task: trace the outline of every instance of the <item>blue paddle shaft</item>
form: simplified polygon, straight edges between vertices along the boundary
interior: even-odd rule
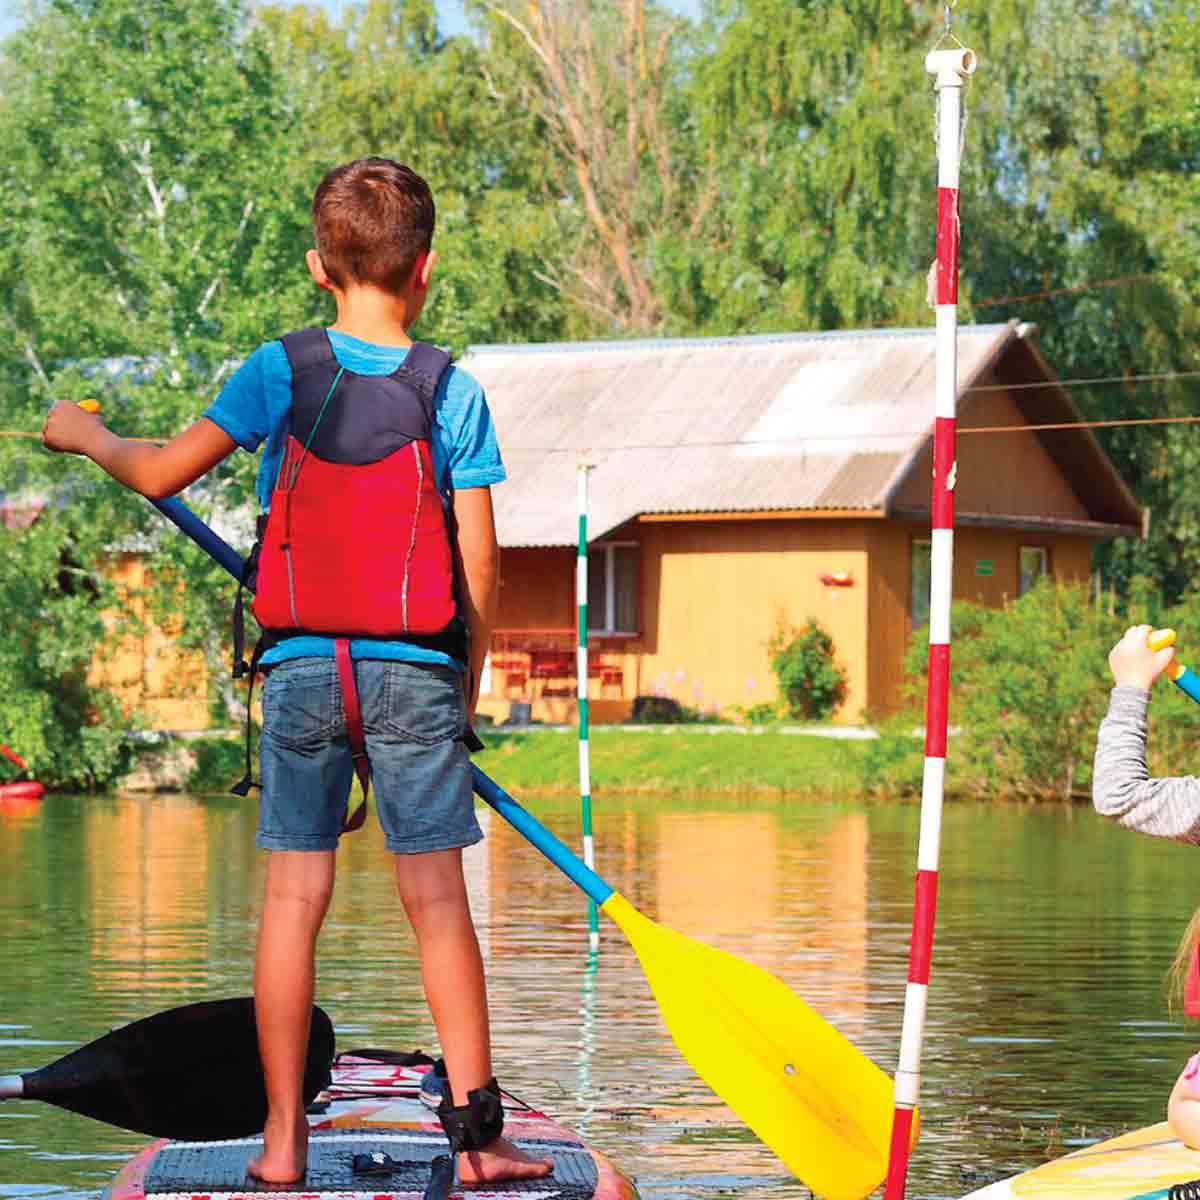
[[[1194,701],[1200,703],[1200,678],[1189,668],[1185,667],[1174,681],[1177,687],[1190,697]]]
[[[176,497],[169,497],[164,499],[150,501],[155,508],[195,542],[236,579],[240,581],[245,562],[238,553]]]
[[[615,890],[586,865],[562,842],[543,826],[516,801],[476,766],[471,764],[474,791],[593,900],[602,906]],[[242,557],[176,497],[152,501],[157,509],[235,578],[241,582],[244,565]]]
[[[615,890],[593,871],[562,842],[534,818],[519,803],[472,763],[473,790],[591,898],[599,905],[603,905]]]

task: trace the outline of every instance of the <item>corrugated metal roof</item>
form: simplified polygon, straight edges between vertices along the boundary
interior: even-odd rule
[[[577,469],[582,458],[593,462],[590,529],[596,537],[641,514],[801,509],[878,510],[932,429],[934,330],[920,329],[671,340],[472,347],[461,364],[483,383],[496,422],[510,480],[495,491],[498,533],[503,546],[571,545],[576,539]],[[958,333],[959,380],[966,387],[1014,334],[1013,324],[962,327]]]

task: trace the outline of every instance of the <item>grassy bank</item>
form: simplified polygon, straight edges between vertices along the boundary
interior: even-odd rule
[[[853,793],[861,789],[863,757],[871,743],[759,728],[670,726],[666,727],[594,727],[591,739],[592,791],[596,795],[618,791],[668,793],[773,791],[824,795]],[[519,731],[482,730],[487,750],[475,756],[478,765],[518,798],[528,793],[578,794],[578,742],[575,730],[533,727]],[[244,771],[244,747],[240,738],[213,737],[190,743],[194,764],[184,789],[199,793],[225,793]]]
[[[736,792],[757,791],[792,792],[825,795],[858,791],[862,778],[853,765],[862,759],[866,743],[766,729],[715,728],[711,731],[674,725],[666,728],[594,727],[590,743],[593,794],[618,791],[673,792],[709,791]],[[578,793],[578,744],[575,730],[532,729],[518,732],[483,731],[488,752],[475,756],[480,767],[518,797],[523,792]]]

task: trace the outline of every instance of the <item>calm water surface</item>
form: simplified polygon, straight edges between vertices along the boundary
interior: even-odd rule
[[[1161,979],[1196,898],[1197,851],[1145,839],[1106,825],[1084,808],[971,805],[945,810],[937,940],[924,1056],[923,1135],[910,1169],[910,1197],[949,1198],[1093,1140],[1160,1119],[1173,1077],[1192,1046],[1192,1035],[1167,1015]],[[253,807],[225,799],[52,797],[25,809],[0,804],[0,1073],[31,1069],[122,1022],[183,1002],[247,993],[264,862],[253,848]],[[918,818],[917,806],[697,796],[686,802],[602,797],[596,804],[597,867],[643,914],[769,968],[889,1071],[894,1070],[903,1000]],[[607,924],[598,967],[586,969],[586,910],[572,886],[496,817],[469,860],[473,902],[489,972],[498,1073],[506,1087],[578,1129],[635,1178],[645,1200],[741,1196],[790,1200],[808,1195],[689,1071],[674,1051],[633,953],[615,927]],[[436,1048],[420,990],[411,934],[393,898],[389,858],[373,822],[340,850],[338,890],[320,948],[319,1000],[335,1019],[340,1049],[365,1044]],[[0,1196],[91,1199],[144,1140],[32,1102],[0,1105]],[[577,840],[577,813],[568,802],[531,806],[564,840]]]

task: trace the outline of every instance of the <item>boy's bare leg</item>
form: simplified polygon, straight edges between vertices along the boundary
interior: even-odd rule
[[[263,1153],[248,1165],[249,1175],[267,1182],[290,1183],[304,1177],[309,1129],[303,1106],[302,1089],[314,991],[314,953],[316,941],[333,888],[335,856],[333,851],[272,851],[268,860],[266,892],[259,933],[255,969],[255,1012],[268,1104]]]
[[[441,1046],[454,1104],[466,1104],[468,1093],[485,1085],[492,1077],[486,989],[482,960],[470,912],[460,849],[395,856],[398,890],[418,942],[424,987]],[[501,1136],[481,1150],[461,1153],[458,1167],[460,1180],[465,1183],[541,1177],[553,1170],[551,1161],[532,1158]]]

